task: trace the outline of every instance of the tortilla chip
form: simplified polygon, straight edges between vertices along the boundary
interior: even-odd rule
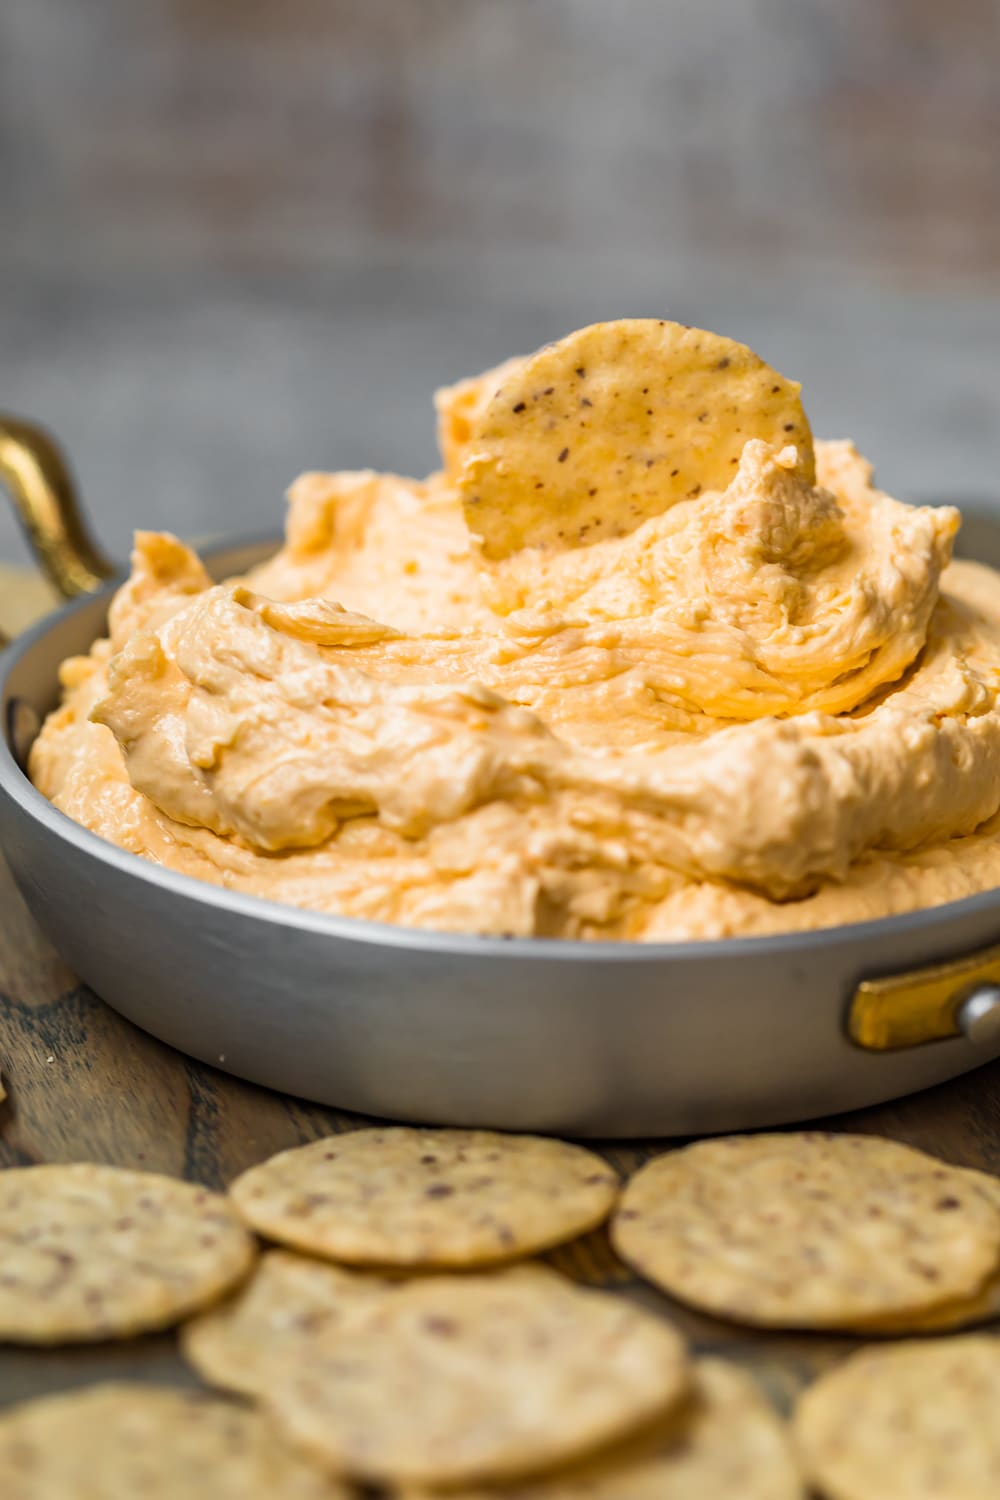
[[[639,1273],[679,1299],[720,1317],[754,1325],[799,1328],[850,1328],[865,1320],[930,1308],[950,1298],[973,1296],[1000,1263],[1000,1210],[961,1170],[899,1143],[872,1137],[812,1132],[707,1140],[660,1157],[643,1168],[626,1187],[611,1233],[618,1253]]]
[[[524,363],[524,357],[515,357],[478,376],[467,378],[435,392],[434,402],[438,420],[437,427],[438,442],[445,471],[450,480],[457,480],[469,451],[470,441],[489,402],[503,383]]]
[[[591,325],[517,363],[488,403],[466,396],[467,435],[452,444],[452,452],[467,451],[459,482],[467,523],[488,559],[500,559],[527,546],[559,550],[630,532],[682,499],[727,489],[747,441],[760,438],[776,450],[796,447],[799,471],[811,482],[816,474],[811,433],[799,399],[799,385],[782,377],[745,346],[716,334],[665,321],[634,319]]]
[[[983,1335],[864,1349],[808,1389],[799,1401],[794,1420],[794,1436],[808,1477],[824,1495],[844,1500],[994,1500],[1000,1493],[1000,1341]]]
[[[225,1198],[199,1186],[161,1176],[88,1163],[11,1169],[0,1173],[0,1340],[29,1343],[106,1340],[168,1326],[221,1297],[248,1273],[255,1255],[254,1242]]]
[[[536,1265],[485,1274],[443,1275],[417,1280],[384,1297],[358,1325],[309,1342],[295,1368],[283,1369],[267,1399],[291,1440],[333,1471],[369,1481],[448,1486],[497,1479],[538,1471],[580,1457],[660,1416],[684,1395],[690,1378],[683,1340],[667,1323],[615,1296],[577,1288],[552,1271]]]
[[[113,1382],[28,1402],[0,1414],[0,1492],[9,1500],[173,1500],[348,1500],[347,1490],[287,1447],[266,1416],[204,1393]]]
[[[705,1359],[695,1364],[691,1396],[678,1410],[640,1436],[570,1470],[514,1487],[453,1493],[452,1500],[585,1500],[803,1500],[803,1486],[786,1426],[748,1374],[719,1359]],[[410,1490],[400,1500],[432,1500],[429,1493]]]
[[[457,1267],[514,1259],[571,1239],[603,1222],[617,1199],[618,1176],[600,1157],[578,1146],[552,1139],[481,1131],[380,1127],[346,1133],[281,1153],[244,1173],[230,1188],[233,1199],[246,1221],[261,1234],[305,1252],[355,1264]]]
[[[263,1395],[273,1386],[279,1370],[302,1359],[303,1347],[322,1334],[347,1328],[370,1308],[374,1300],[404,1283],[361,1272],[353,1271],[277,1249],[264,1254],[252,1279],[232,1298],[187,1323],[180,1331],[181,1351],[188,1362],[208,1384],[245,1395]]]
[[[860,1322],[851,1330],[870,1336],[891,1336],[954,1331],[993,1321],[1000,1316],[1000,1267],[976,1291],[967,1297],[948,1299],[925,1309],[904,1312]],[[1000,1180],[986,1173],[966,1169],[965,1174],[975,1188],[986,1196],[1000,1211]]]

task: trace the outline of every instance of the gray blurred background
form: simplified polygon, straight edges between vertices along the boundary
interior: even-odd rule
[[[45,420],[69,447],[99,534],[121,556],[134,523],[192,533],[278,525],[284,486],[303,467],[379,466],[422,474],[434,463],[432,388],[590,320],[628,314],[668,315],[740,336],[803,385],[817,432],[854,435],[876,461],[881,481],[907,497],[1000,495],[1000,6],[991,0],[450,0],[0,0],[0,408]],[[25,556],[7,513],[0,516],[0,558]]]

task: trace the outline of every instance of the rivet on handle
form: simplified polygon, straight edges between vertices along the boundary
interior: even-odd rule
[[[956,1018],[960,1030],[969,1041],[978,1045],[989,1045],[1000,1043],[1000,986],[992,984],[978,986],[958,1007]]]

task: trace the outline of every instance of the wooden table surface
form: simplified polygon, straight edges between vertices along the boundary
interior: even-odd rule
[[[108,1008],[67,970],[38,931],[0,861],[0,1070],[9,1097],[0,1106],[0,1167],[87,1159],[176,1174],[220,1189],[247,1166],[278,1150],[362,1123],[358,1117],[298,1101],[240,1081],[187,1058],[151,1038]],[[605,1285],[657,1307],[680,1324],[700,1350],[723,1353],[751,1368],[783,1407],[806,1380],[852,1347],[848,1338],[761,1334],[734,1328],[683,1310],[630,1277],[600,1232],[552,1254],[558,1267],[592,1284]],[[895,1103],[838,1118],[836,1128],[861,1130],[909,1142],[955,1162],[1000,1173],[1000,1061],[950,1083]],[[0,1348],[0,1404],[108,1377],[195,1384],[179,1358],[172,1335],[162,1335],[104,1347],[42,1351]],[[658,1146],[614,1143],[600,1149],[622,1172],[629,1172]]]

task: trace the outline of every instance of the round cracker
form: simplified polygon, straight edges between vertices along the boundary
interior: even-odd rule
[[[899,1143],[866,1136],[790,1133],[706,1140],[659,1158],[643,1167],[625,1189],[611,1234],[617,1251],[637,1272],[679,1299],[720,1317],[756,1325],[806,1328],[849,1327],[861,1320],[930,1307],[947,1299],[973,1295],[996,1268],[1000,1253],[1000,1210],[962,1171]]]
[[[231,1185],[231,1196],[248,1223],[264,1236],[308,1252],[355,1264],[438,1267],[468,1266],[517,1258],[571,1239],[604,1221],[614,1204],[620,1181],[606,1162],[585,1149],[558,1140],[475,1131],[388,1127],[354,1131],[282,1153],[243,1174]]]
[[[676,1412],[637,1439],[619,1445],[587,1463],[511,1490],[505,1488],[453,1493],[452,1500],[588,1500],[727,1500],[803,1500],[803,1485],[786,1426],[749,1375],[733,1365],[717,1359],[703,1359],[694,1366],[692,1395]],[[408,1490],[400,1500],[431,1500],[430,1493]]]
[[[934,1305],[929,1308],[857,1321],[851,1324],[848,1331],[870,1337],[901,1337],[909,1335],[953,1332],[991,1322],[1000,1316],[1000,1273],[990,1276],[980,1290],[967,1297],[951,1299]]]
[[[830,1500],[995,1500],[1000,1492],[1000,1341],[982,1335],[863,1349],[809,1388],[799,1400],[794,1419],[794,1434],[806,1474]]]
[[[1000,1269],[998,1269],[970,1296],[945,1300],[930,1307],[860,1321],[850,1330],[870,1336],[901,1336],[907,1334],[951,1332],[992,1321],[1000,1316]],[[982,1193],[1000,1210],[1000,1180],[988,1174],[964,1168],[969,1183]]]
[[[402,1283],[300,1256],[280,1249],[264,1254],[251,1280],[231,1299],[187,1323],[180,1331],[181,1353],[208,1384],[246,1395],[264,1394],[273,1385],[278,1367],[301,1359],[303,1346],[321,1334],[345,1329],[372,1305],[373,1300]]]
[[[347,1500],[347,1490],[288,1447],[266,1417],[211,1395],[148,1386],[111,1383],[28,1402],[0,1415],[0,1487],[5,1500],[133,1500],[273,1500]]]
[[[569,1461],[635,1429],[664,1411],[682,1395],[688,1382],[687,1356],[681,1336],[661,1320],[611,1295],[578,1288],[551,1270],[534,1265],[485,1274],[444,1275],[409,1283],[381,1301],[358,1326],[310,1343],[297,1366],[284,1372],[267,1399],[291,1439],[333,1470],[371,1481],[443,1486],[511,1477]]]
[[[710,332],[663,320],[628,319],[588,326],[514,364],[488,403],[467,401],[464,463],[459,482],[467,524],[489,559],[500,559],[527,546],[561,549],[624,534],[678,502],[729,487],[747,440],[760,439],[779,450],[791,445],[798,449],[800,471],[810,483],[816,477],[812,437],[799,397],[800,385],[783,377],[745,346]]]
[[[158,1175],[92,1164],[71,1164],[13,1169],[0,1173],[0,1340],[29,1343],[105,1340],[168,1326],[222,1296],[245,1276],[255,1257],[255,1244],[227,1199],[202,1187]]]

